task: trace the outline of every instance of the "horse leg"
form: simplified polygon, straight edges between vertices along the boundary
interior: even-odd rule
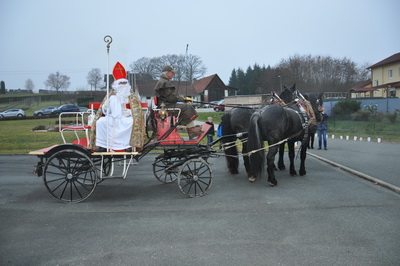
[[[243,159],[245,168],[248,178],[249,182],[255,182],[256,180],[256,178],[251,174],[250,163],[249,156],[243,156]],[[247,147],[247,143],[243,143],[242,141],[242,154],[247,154],[248,150]]]
[[[274,170],[274,164],[275,156],[278,151],[278,147],[276,146],[270,147],[267,155],[267,166],[268,178],[268,182],[270,186],[277,186],[277,181],[275,177]]]
[[[301,146],[300,157],[301,159],[300,168],[299,172],[301,176],[302,176],[306,175],[305,162],[306,157],[307,145],[303,145]]]
[[[278,166],[279,170],[285,170],[286,168],[284,162],[284,155],[285,143],[283,143],[279,145],[279,155]]]
[[[238,171],[239,163],[238,154],[236,145],[225,150],[225,152],[227,164],[228,169],[231,174],[237,174],[240,172]],[[232,142],[236,140],[234,139],[229,138],[225,139],[224,143]]]
[[[295,171],[294,160],[295,156],[294,141],[288,141],[288,147],[289,153],[288,151],[289,156],[290,166],[290,175],[292,176],[296,176],[297,174],[296,169]]]

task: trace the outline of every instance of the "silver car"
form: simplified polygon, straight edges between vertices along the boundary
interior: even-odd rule
[[[51,114],[52,111],[58,108],[56,107],[46,107],[44,108],[43,108],[34,112],[34,116],[38,116],[47,115]]]
[[[24,110],[20,109],[9,109],[3,112],[0,112],[0,119],[2,119],[8,117],[25,117],[25,113]]]

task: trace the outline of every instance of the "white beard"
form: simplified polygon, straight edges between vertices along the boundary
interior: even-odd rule
[[[125,79],[119,79],[113,83],[112,87],[114,90],[119,101],[120,102],[124,104],[129,103],[129,97],[131,93],[131,87],[129,84],[129,83],[122,85],[123,84],[119,85],[120,80],[121,81],[126,82],[128,81]]]

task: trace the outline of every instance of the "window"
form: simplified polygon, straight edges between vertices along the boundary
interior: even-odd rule
[[[375,86],[379,86],[379,82],[376,78],[375,82]]]
[[[393,69],[389,69],[388,72],[388,78],[391,79],[393,78]]]

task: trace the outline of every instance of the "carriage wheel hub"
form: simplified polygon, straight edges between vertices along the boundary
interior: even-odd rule
[[[193,175],[192,181],[193,180],[195,182],[197,182],[199,179],[198,175]]]
[[[68,180],[72,180],[73,176],[71,173],[68,173],[66,177]]]

